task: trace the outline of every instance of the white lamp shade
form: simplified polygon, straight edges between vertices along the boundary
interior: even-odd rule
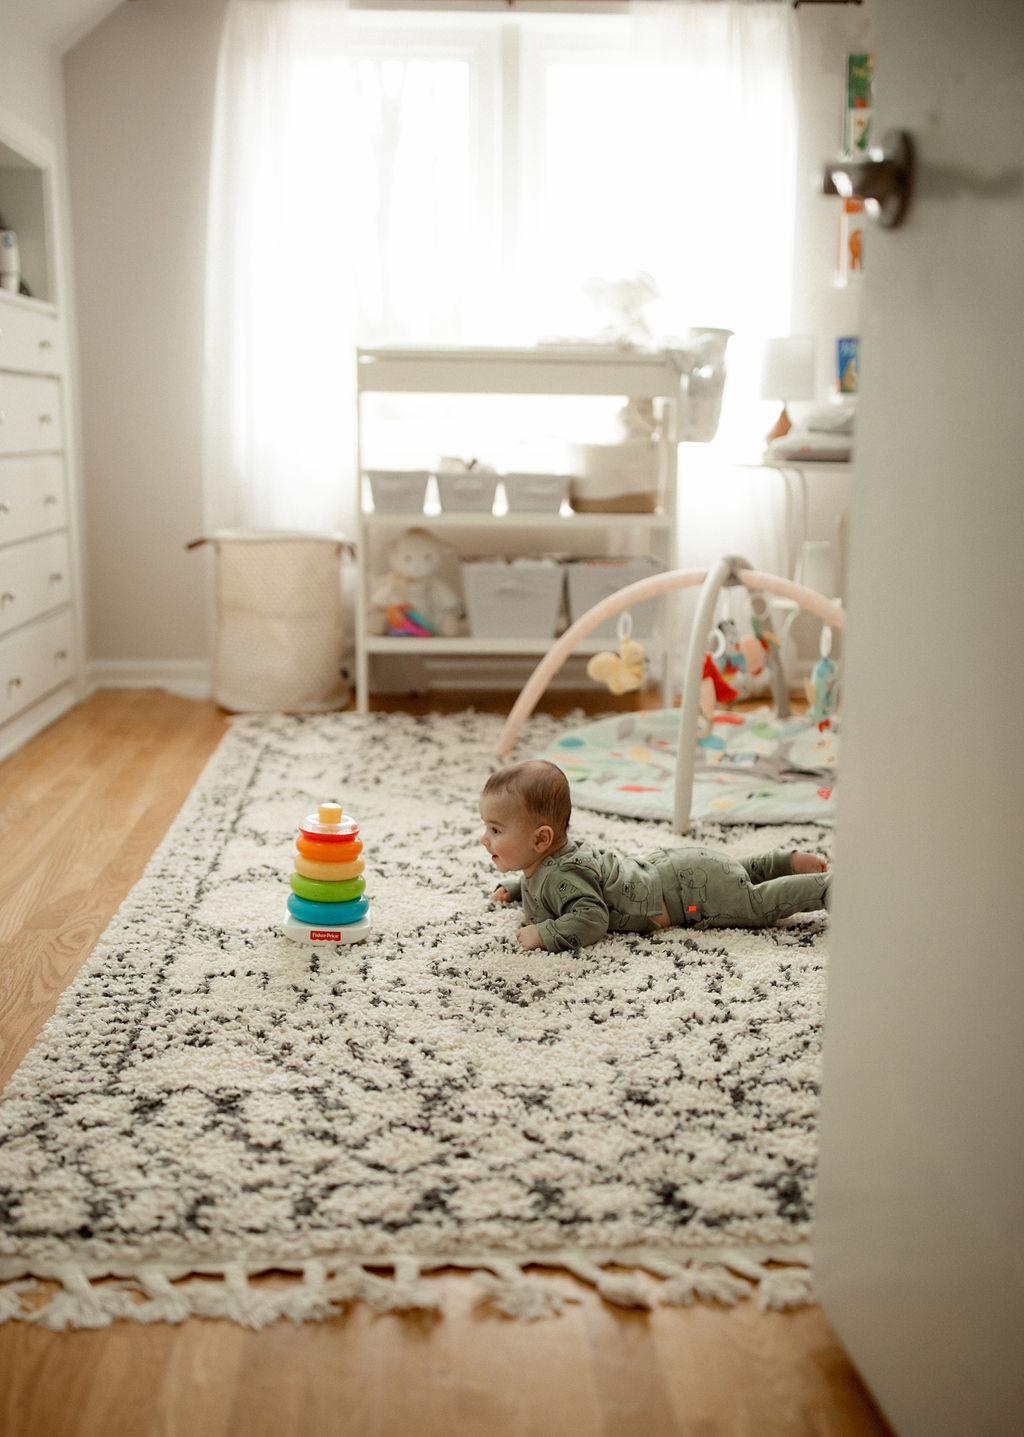
[[[803,335],[768,339],[765,343],[761,376],[761,397],[765,399],[777,399],[782,401],[812,399],[815,395],[815,340]]]

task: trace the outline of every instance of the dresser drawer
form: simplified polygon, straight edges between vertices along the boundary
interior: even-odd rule
[[[69,545],[67,533],[62,532],[0,549],[0,634],[5,634],[17,627],[69,602],[71,594]]]
[[[73,629],[71,614],[65,611],[0,641],[0,723],[4,722],[74,677]]]
[[[60,327],[55,315],[39,312],[22,306],[13,301],[0,299],[0,369],[20,370],[45,374],[60,374],[63,368],[63,348]]]
[[[58,379],[0,372],[0,453],[57,452],[63,448],[63,432],[60,385]]]
[[[0,458],[0,546],[65,527],[67,523],[67,508],[63,458],[58,455],[27,455],[15,457]]]

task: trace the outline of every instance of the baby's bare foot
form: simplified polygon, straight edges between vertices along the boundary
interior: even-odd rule
[[[827,862],[818,855],[812,853],[800,851],[793,851],[791,859],[791,869],[794,874],[820,873],[827,871]]]

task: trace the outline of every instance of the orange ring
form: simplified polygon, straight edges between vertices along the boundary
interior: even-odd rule
[[[362,842],[358,839],[349,843],[325,842],[308,838],[300,834],[296,844],[297,851],[305,857],[317,862],[344,863],[357,859],[363,848]]]

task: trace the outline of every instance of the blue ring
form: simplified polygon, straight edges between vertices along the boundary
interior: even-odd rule
[[[289,912],[300,921],[312,926],[343,925],[357,921],[369,911],[369,901],[363,897],[340,903],[326,903],[305,899],[294,893],[290,893],[286,904]]]

